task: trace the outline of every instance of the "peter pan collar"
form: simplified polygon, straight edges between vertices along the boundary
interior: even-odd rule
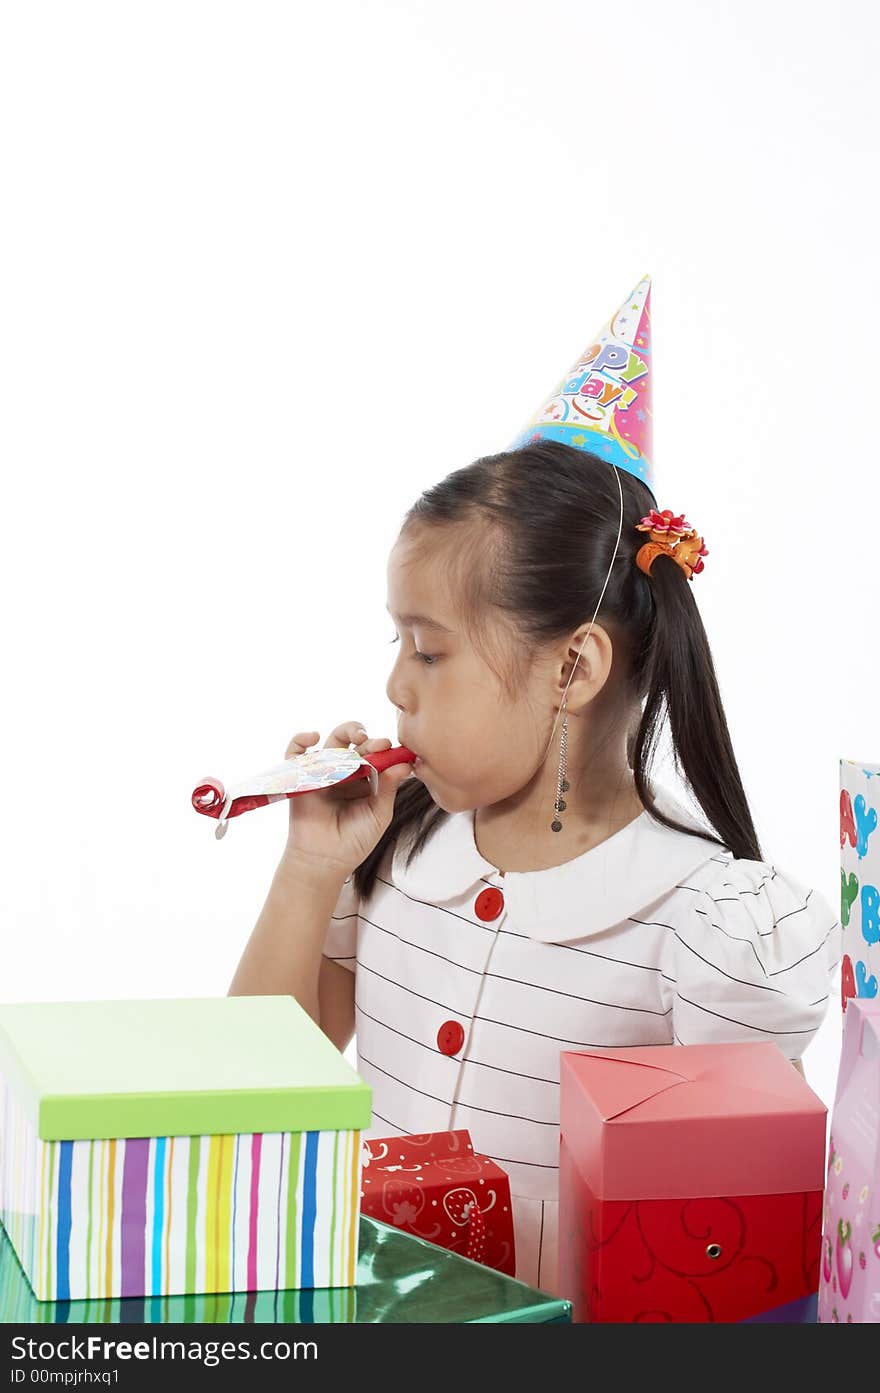
[[[597,934],[638,913],[666,895],[676,884],[723,849],[706,835],[691,835],[669,829],[653,819],[647,810],[603,843],[559,866],[530,872],[507,872],[504,876],[480,854],[474,839],[473,810],[447,814],[407,870],[404,863],[407,843],[397,845],[392,858],[391,881],[409,898],[443,905],[478,893],[488,881],[502,889],[511,927],[543,942],[563,942]],[[707,830],[664,789],[653,788],[654,800],[660,811],[702,834]]]

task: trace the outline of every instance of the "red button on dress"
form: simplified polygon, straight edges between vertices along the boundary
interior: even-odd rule
[[[459,1052],[463,1045],[465,1037],[464,1029],[459,1022],[451,1020],[442,1024],[437,1033],[437,1044],[439,1049],[443,1054],[451,1056]]]
[[[493,887],[488,887],[479,893],[474,904],[475,913],[482,921],[496,920],[504,905],[504,896],[500,889]]]

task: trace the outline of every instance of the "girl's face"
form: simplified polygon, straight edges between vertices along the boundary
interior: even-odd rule
[[[425,783],[437,805],[450,812],[488,806],[521,793],[539,773],[558,706],[553,706],[548,667],[535,663],[512,700],[492,668],[471,643],[449,595],[444,570],[437,559],[414,553],[413,544],[401,537],[392,549],[388,567],[388,609],[400,646],[385,690],[398,712],[398,740],[420,756],[413,773]],[[511,638],[498,620],[487,635],[493,655],[511,652]]]

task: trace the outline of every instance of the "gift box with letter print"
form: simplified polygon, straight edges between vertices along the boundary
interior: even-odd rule
[[[825,1197],[822,1244],[822,1268],[819,1292],[819,1320],[828,1323],[880,1323],[880,1002],[851,999],[844,1018],[843,1044],[831,1121],[828,1170]]]
[[[371,1121],[371,1091],[292,996],[0,1005],[0,1076],[2,1116],[0,1147],[0,1217],[36,1296],[43,1301],[288,1288],[345,1287],[355,1282],[362,1132]]]
[[[512,1276],[515,1272],[515,1248],[509,1177],[491,1158],[475,1153],[467,1129],[447,1132],[371,1139],[363,1143],[362,1213]]]
[[[843,1011],[851,998],[877,998],[880,978],[880,832],[878,828],[878,811],[880,807],[880,765],[859,763],[841,759],[840,766],[841,923],[843,930],[843,954],[841,984]]]
[[[576,1322],[736,1322],[803,1300],[818,1289],[827,1108],[773,1043],[741,1042],[700,1046],[665,1046],[561,1053],[560,1207],[559,1212],[560,1294],[571,1301]]]

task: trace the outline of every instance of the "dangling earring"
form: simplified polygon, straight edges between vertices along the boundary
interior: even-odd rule
[[[566,767],[567,731],[567,714],[563,705],[563,720],[560,744],[560,759],[557,783],[557,792],[554,807],[556,816],[551,824],[551,830],[558,832],[562,830],[562,825],[558,815],[566,809],[566,804],[561,795],[569,790],[571,784],[565,779]]]

